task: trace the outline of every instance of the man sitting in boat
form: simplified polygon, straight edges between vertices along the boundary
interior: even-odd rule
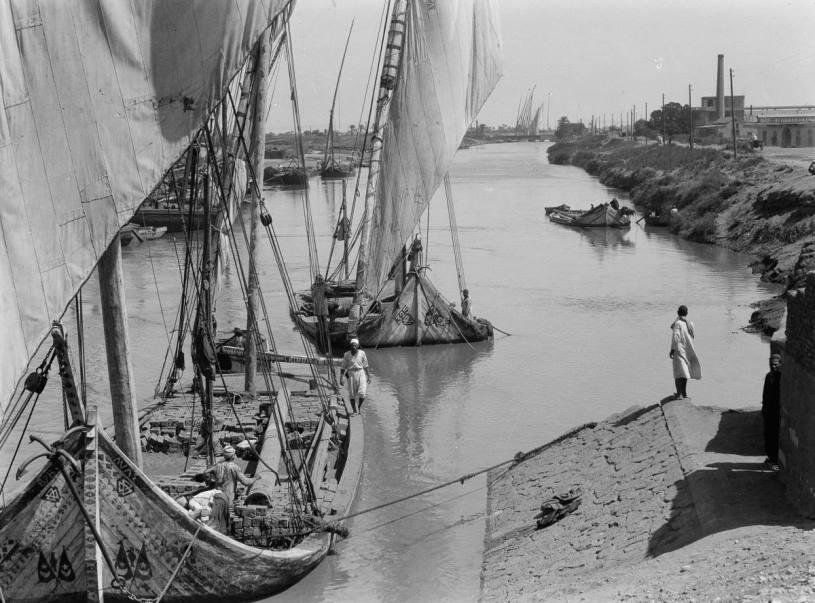
[[[190,516],[204,523],[208,522],[210,518],[214,495],[221,492],[216,486],[214,478],[211,474],[206,477],[206,489],[190,497],[186,504],[186,507]]]

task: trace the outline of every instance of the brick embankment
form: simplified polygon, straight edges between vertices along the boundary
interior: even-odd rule
[[[798,516],[785,502],[777,475],[762,465],[761,423],[758,411],[735,412],[695,406],[686,400],[626,412],[578,432],[508,470],[493,471],[488,478],[488,515],[482,578],[483,601],[688,601],[815,600],[815,559],[809,551],[815,542],[810,531],[815,524]],[[574,512],[544,529],[536,530],[534,517],[543,500],[577,485],[583,489],[582,505]]]

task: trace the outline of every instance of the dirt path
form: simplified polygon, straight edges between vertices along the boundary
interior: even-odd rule
[[[788,163],[795,166],[808,167],[815,158],[815,148],[792,148],[770,147],[765,146],[761,152],[761,156],[768,160],[778,163]]]
[[[815,541],[815,523],[801,517],[785,501],[779,475],[763,464],[761,417],[757,409],[734,411],[696,406],[685,400],[627,412],[575,434],[509,470],[489,475],[488,520],[482,576],[482,598],[486,601],[526,600],[545,601],[815,601],[815,558],[810,552]],[[573,513],[544,529],[536,530],[534,518],[541,503],[555,493],[577,486],[583,489],[582,505]]]

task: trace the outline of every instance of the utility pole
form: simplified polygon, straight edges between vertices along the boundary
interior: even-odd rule
[[[693,148],[693,123],[692,100],[692,86],[689,84],[688,88],[689,92],[689,105],[690,121],[689,144],[691,151]]]
[[[644,105],[644,119],[648,122],[648,126],[650,129],[650,120],[648,115],[647,106],[647,101]],[[647,146],[647,131],[646,129],[645,143]]]
[[[731,67],[730,72],[730,89],[731,111],[732,136],[733,140],[733,147],[734,159],[738,158],[737,157],[736,133],[735,120],[735,112],[733,92],[733,70]]]
[[[662,132],[663,144],[667,143],[666,142],[665,119],[665,115],[664,111],[665,105],[665,96],[663,92],[662,97]]]

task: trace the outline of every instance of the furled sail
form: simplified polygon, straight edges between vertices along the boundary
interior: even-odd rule
[[[187,0],[183,2],[168,0],[0,0],[0,93],[4,110],[0,113],[0,329],[6,344],[0,347],[0,416],[33,354],[48,332],[51,320],[61,316],[113,238],[174,163],[247,60],[253,46],[274,18],[291,3],[286,0]]]
[[[405,243],[413,232],[421,216],[440,184],[464,135],[501,75],[501,44],[495,2],[491,0],[446,0],[434,2],[409,1],[406,13],[406,30],[403,41],[401,63],[383,135],[381,163],[376,192],[376,202],[372,210],[368,262],[364,275],[364,288],[371,295],[376,295]]]

